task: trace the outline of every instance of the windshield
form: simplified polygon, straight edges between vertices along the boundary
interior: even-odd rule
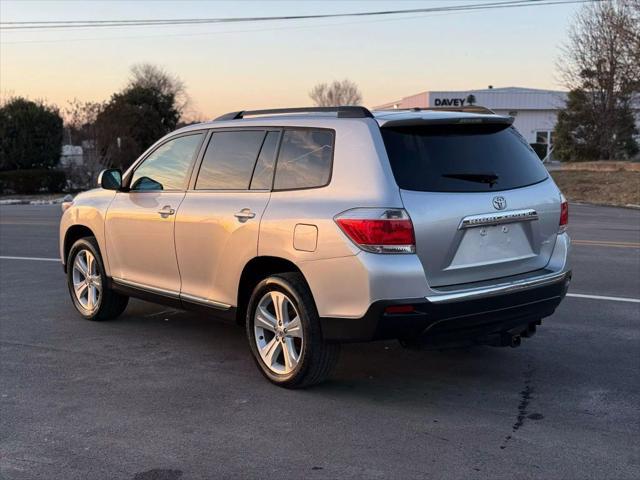
[[[401,189],[420,191],[443,192],[476,192],[497,191],[523,187],[543,181],[548,177],[547,171],[538,157],[522,136],[512,127],[501,125],[435,125],[427,126],[381,128],[382,135],[396,181]]]

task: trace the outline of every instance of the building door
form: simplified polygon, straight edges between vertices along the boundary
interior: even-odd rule
[[[550,153],[551,149],[551,144],[552,132],[548,131],[536,131],[536,143],[540,144],[544,144],[546,147],[545,152],[544,159],[547,159]]]

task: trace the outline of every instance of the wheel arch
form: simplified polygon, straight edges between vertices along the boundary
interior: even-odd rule
[[[302,271],[291,261],[281,257],[267,256],[259,256],[251,259],[245,266],[241,274],[238,288],[236,321],[240,324],[244,324],[246,315],[246,309],[250,298],[254,288],[260,281],[272,275],[280,273],[293,272],[300,274],[309,287],[308,283]]]
[[[64,267],[65,273],[67,269],[67,259],[72,246],[75,242],[81,238],[91,236],[96,237],[95,233],[91,229],[85,225],[80,224],[76,224],[71,226],[66,230],[64,238],[63,247],[63,257],[62,259]]]

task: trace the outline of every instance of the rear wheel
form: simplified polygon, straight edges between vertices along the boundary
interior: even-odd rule
[[[112,319],[120,315],[126,308],[129,298],[114,291],[108,287],[108,282],[96,239],[92,237],[86,237],[76,241],[71,248],[67,261],[67,282],[71,298],[77,311],[86,319],[99,321]]]
[[[323,340],[319,319],[312,296],[302,276],[297,273],[285,273],[272,276],[259,283],[255,288],[250,300],[247,315],[246,332],[255,361],[262,372],[272,383],[289,388],[302,388],[322,382],[330,373],[337,360],[339,352],[339,345],[327,343]]]

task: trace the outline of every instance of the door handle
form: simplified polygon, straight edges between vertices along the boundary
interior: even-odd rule
[[[158,211],[159,214],[164,217],[168,216],[173,215],[175,214],[175,210],[169,205],[165,205],[162,209]]]
[[[255,217],[255,213],[253,212],[248,208],[245,208],[240,211],[235,213],[234,215],[240,222],[244,222]]]

